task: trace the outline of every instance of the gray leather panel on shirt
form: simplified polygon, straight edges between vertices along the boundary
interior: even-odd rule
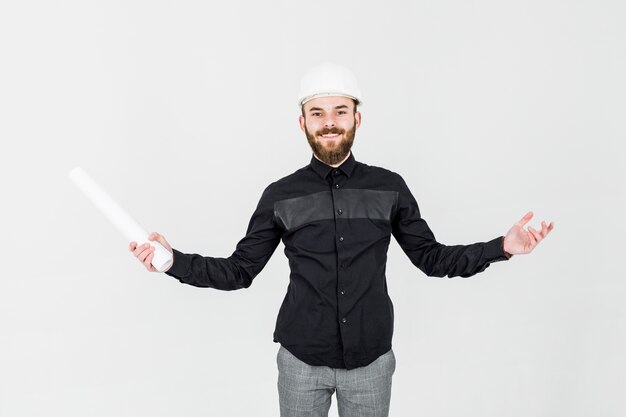
[[[362,189],[340,189],[333,192],[326,191],[274,202],[274,214],[283,224],[286,230],[290,230],[307,223],[316,221],[332,219],[336,216],[339,219],[353,219],[360,218],[375,219],[391,221],[394,208],[397,203],[398,191],[389,191]],[[341,210],[341,214],[332,210]],[[333,195],[335,203],[333,208]]]

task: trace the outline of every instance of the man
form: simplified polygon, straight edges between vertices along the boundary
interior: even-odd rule
[[[469,277],[483,271],[493,262],[508,260],[512,255],[529,253],[554,227],[543,222],[541,230],[522,228],[532,217],[532,211],[527,214],[506,233],[488,242],[451,246],[438,243],[419,211],[418,205],[401,176],[394,172],[357,161],[350,149],[362,115],[357,110],[361,97],[355,78],[346,68],[330,64],[323,64],[310,70],[303,78],[301,84],[299,123],[313,151],[311,163],[266,187],[250,220],[246,234],[229,258],[215,258],[183,253],[171,248],[163,236],[153,232],[149,240],[157,240],[173,253],[174,264],[165,273],[187,284],[224,290],[247,288],[261,271],[282,239],[291,269],[289,286],[277,318],[274,341],[280,343],[277,359],[279,372],[278,385],[281,416],[327,416],[333,392],[337,392],[338,412],[341,417],[362,416],[387,416],[390,402],[391,382],[395,367],[395,357],[391,348],[393,328],[393,307],[387,291],[385,272],[387,250],[392,234],[413,263],[428,276]],[[138,247],[134,241],[129,247],[149,271],[157,272],[151,264],[153,249],[147,244]]]

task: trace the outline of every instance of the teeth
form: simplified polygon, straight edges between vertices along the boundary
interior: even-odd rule
[[[326,134],[321,136],[325,137],[334,137],[339,135],[337,134]]]

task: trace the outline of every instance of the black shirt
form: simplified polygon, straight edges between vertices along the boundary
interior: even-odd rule
[[[229,258],[204,257],[197,254],[186,254],[174,249],[173,266],[165,273],[187,284],[224,290],[247,288],[264,267],[282,239],[290,268],[290,282],[276,322],[273,342],[279,342],[296,357],[310,365],[349,369],[368,365],[391,348],[394,318],[393,306],[388,294],[385,272],[388,246],[392,234],[412,263],[429,276],[469,277],[485,270],[490,263],[508,259],[502,248],[503,235],[490,241],[465,245],[447,246],[437,242],[425,220],[421,217],[418,205],[402,177],[392,171],[358,162],[352,153],[339,168],[333,168],[312,157],[310,164],[267,186],[250,220],[245,237],[240,240]]]

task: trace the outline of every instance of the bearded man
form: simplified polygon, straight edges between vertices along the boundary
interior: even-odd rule
[[[361,115],[357,108],[361,102],[361,94],[354,75],[344,67],[327,63],[313,68],[303,77],[298,103],[301,108],[299,123],[313,151],[310,163],[266,187],[250,220],[247,232],[229,258],[218,258],[184,253],[172,248],[162,235],[153,232],[149,240],[157,240],[173,253],[173,264],[165,273],[186,284],[223,290],[247,288],[264,267],[282,239],[290,267],[289,285],[277,318],[273,341],[280,344],[277,354],[280,417],[327,416],[335,391],[339,416],[383,417],[389,414],[392,378],[396,365],[392,344],[394,312],[388,293],[385,273],[388,247],[392,235],[414,265],[428,276],[469,277],[485,270],[491,263],[508,260],[514,254],[528,254],[553,229],[543,221],[541,231],[523,227],[533,215],[529,212],[511,227],[507,234],[485,242],[451,246],[437,242],[403,178],[395,172],[357,161],[351,151],[356,131],[361,123]],[[148,244],[138,246],[132,241],[129,248],[150,272],[158,272],[151,264],[154,249]]]

